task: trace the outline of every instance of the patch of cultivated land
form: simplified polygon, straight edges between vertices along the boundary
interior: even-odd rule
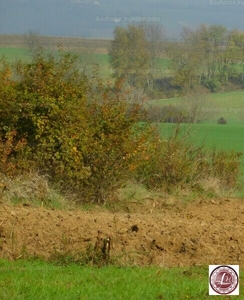
[[[44,48],[55,48],[56,50],[57,45],[62,45],[66,49],[73,49],[77,47],[81,47],[91,49],[96,49],[96,53],[107,53],[111,43],[111,40],[101,39],[89,39],[77,37],[65,37],[39,36],[35,36],[35,43],[37,43]],[[28,41],[27,43],[28,35],[0,35],[0,47],[7,47],[24,48],[28,48]]]
[[[41,256],[47,259],[55,252],[74,254],[85,250],[90,245],[95,246],[99,229],[105,236],[111,236],[111,247],[110,254],[112,258],[116,258],[121,265],[156,265],[164,267],[218,264],[237,264],[244,268],[244,234],[243,230],[244,220],[244,201],[239,199],[201,200],[184,205],[175,199],[151,201],[148,200],[142,207],[138,202],[128,208],[128,212],[114,213],[98,207],[92,211],[72,210],[54,210],[20,204],[16,206],[0,203],[0,253],[1,257],[14,258],[20,257],[25,254]]]

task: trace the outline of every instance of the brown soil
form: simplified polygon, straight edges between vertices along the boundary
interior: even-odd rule
[[[223,199],[219,200],[203,200],[184,205],[175,200],[165,202],[150,203],[140,208],[135,204],[130,207],[130,212],[126,213],[110,212],[98,207],[89,212],[76,209],[70,210],[56,210],[22,204],[16,206],[0,203],[0,256],[14,259],[23,257],[26,253],[43,257],[47,259],[55,253],[76,253],[85,251],[89,245],[93,249],[97,241],[98,229],[106,237],[110,236],[111,240],[110,257],[115,258],[123,265],[147,265],[151,264],[168,267],[179,266],[218,264],[237,264],[244,267],[244,201],[240,199]]]

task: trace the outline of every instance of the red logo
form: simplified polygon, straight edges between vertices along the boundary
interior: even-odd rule
[[[218,266],[211,272],[210,277],[209,279],[212,290],[218,294],[226,295],[234,292],[238,286],[239,281],[237,271],[236,273],[235,269],[229,266]]]

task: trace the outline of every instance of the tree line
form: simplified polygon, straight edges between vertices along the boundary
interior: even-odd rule
[[[181,35],[181,40],[176,42],[168,42],[165,32],[158,24],[147,24],[143,23],[138,25],[130,25],[127,27],[117,27],[114,32],[114,38],[109,53],[111,66],[114,72],[115,78],[123,78],[131,85],[144,88],[146,92],[158,91],[164,93],[169,96],[174,96],[187,94],[193,90],[202,88],[213,92],[224,90],[242,89],[244,85],[244,32],[239,30],[229,30],[225,27],[220,25],[202,25],[195,29],[183,28]],[[168,58],[170,62],[168,74],[160,74],[161,67],[159,59],[163,57]]]

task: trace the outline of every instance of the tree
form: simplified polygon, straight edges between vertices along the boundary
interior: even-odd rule
[[[25,42],[27,46],[30,56],[33,57],[39,52],[42,47],[40,40],[40,36],[39,36],[38,32],[32,31],[30,30],[25,36]]]
[[[193,33],[195,32],[184,27],[182,34],[182,41],[176,43],[170,44],[167,50],[168,53],[171,58],[171,66],[174,72],[173,84],[180,86],[184,94],[190,89],[194,88],[198,84],[199,80],[198,75],[199,77],[199,70],[201,70],[203,61],[202,56],[203,58],[202,50],[199,45],[198,37]]]
[[[204,59],[206,67],[206,76],[209,81],[219,80],[223,79],[220,77],[222,76],[225,64],[224,63],[224,54],[226,49],[228,45],[228,33],[227,29],[223,26],[219,25],[213,25],[209,26],[203,25],[196,32],[198,35],[200,40],[201,46],[204,52]]]
[[[114,71],[114,76],[117,78],[122,78],[126,80],[131,86],[144,86],[146,81],[146,77],[150,66],[150,57],[148,49],[148,44],[144,30],[138,26],[130,25],[126,28],[122,27],[117,27],[114,32],[114,39],[112,42],[111,48],[109,52],[110,60],[111,65]]]
[[[143,22],[139,25],[143,30],[144,31],[147,42],[147,46],[149,54],[149,66],[147,84],[148,82],[148,88],[152,89],[153,91],[154,87],[154,83],[155,75],[157,76],[159,72],[158,73],[159,69],[157,67],[157,59],[161,56],[164,49],[164,44],[165,32],[162,27],[157,23],[153,23]]]
[[[235,62],[241,65],[241,68],[240,79],[243,84],[244,80],[244,32],[242,31],[234,30],[230,32],[229,36],[230,42],[230,46],[228,50],[228,54],[230,58],[231,56],[231,60],[232,66],[234,63]]]
[[[197,85],[201,84],[207,87],[213,92],[217,91],[220,86],[225,84],[229,81],[229,77],[234,71],[234,64],[241,60],[243,48],[241,40],[235,31],[229,32],[225,27],[217,25],[206,26],[205,24],[194,30],[185,27],[182,32],[182,41],[172,45],[168,48],[168,52],[172,60],[172,67],[174,70],[174,83],[180,85],[184,91]]]
[[[211,115],[211,113],[208,107],[212,107],[213,105],[209,99],[209,98],[203,95],[199,94],[194,94],[194,95],[187,97],[183,99],[181,109],[184,115],[187,122],[190,123],[201,123],[209,119]]]
[[[97,69],[97,65],[95,57],[96,49],[96,48],[91,46],[91,47],[88,48],[83,46],[82,43],[78,43],[74,50],[76,54],[77,58],[77,67],[81,70],[83,75],[89,77],[89,78],[93,76],[94,75],[93,72],[96,67]]]

